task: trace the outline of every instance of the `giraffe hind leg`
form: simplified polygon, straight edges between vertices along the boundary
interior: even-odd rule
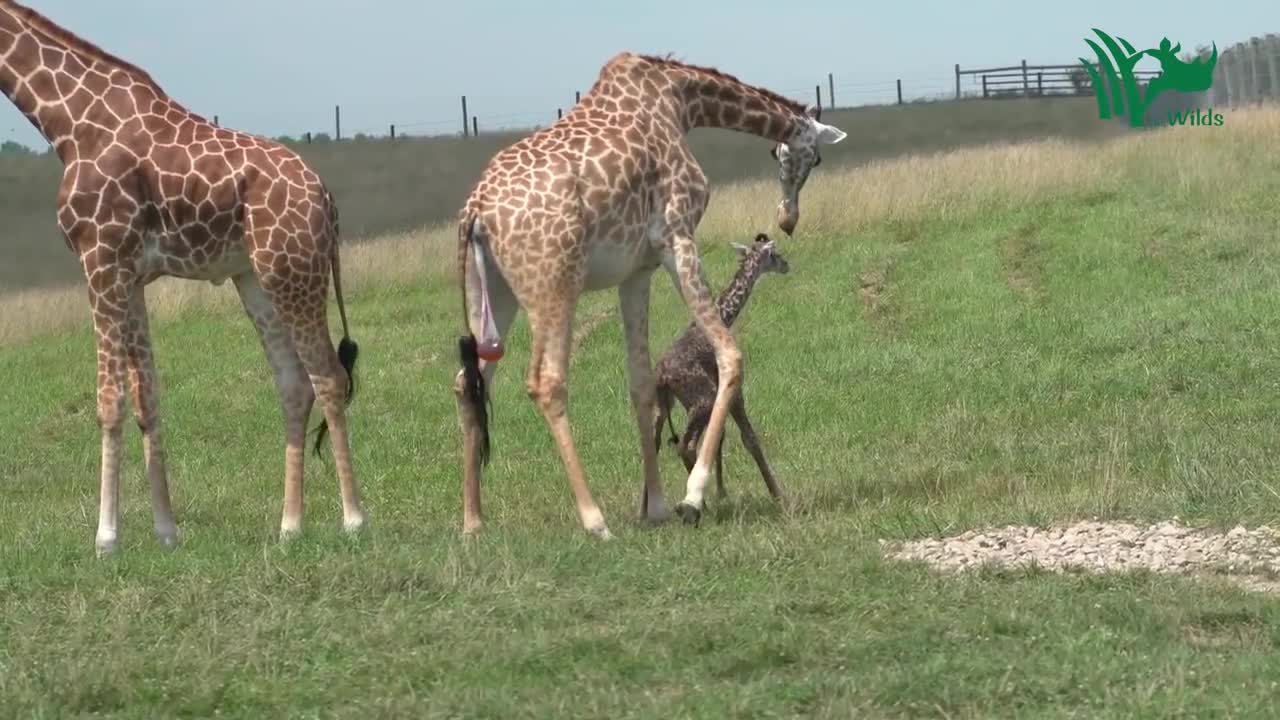
[[[280,539],[288,539],[301,532],[303,509],[303,472],[305,453],[306,422],[312,410],[315,398],[314,391],[301,360],[297,353],[289,327],[282,322],[254,273],[246,272],[233,279],[245,311],[254,324],[258,337],[272,369],[284,416],[286,441],[284,491],[284,499],[280,530]]]
[[[158,540],[165,547],[177,546],[179,535],[173,515],[167,477],[165,451],[162,440],[158,380],[155,370],[145,299],[145,287],[137,287],[132,295],[129,307],[126,340],[127,372],[132,395],[134,417],[142,433],[146,472],[149,480],[155,533]]]
[[[352,463],[345,409],[346,399],[351,386],[350,377],[330,337],[327,323],[328,263],[316,263],[319,267],[315,274],[303,274],[292,271],[276,274],[272,267],[254,264],[259,280],[279,319],[287,327],[297,353],[313,387],[315,398],[324,413],[339,483],[343,514],[343,527],[351,533],[360,530],[366,522]]]

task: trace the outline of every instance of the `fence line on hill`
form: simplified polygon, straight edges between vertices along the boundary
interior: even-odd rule
[[[882,81],[838,83],[836,73],[826,72],[825,81],[813,85],[813,103],[825,110],[854,108],[869,105],[887,105],[941,99],[1085,96],[1094,94],[1092,80],[1080,63],[1033,65],[1024,59],[1016,65],[964,69],[958,63],[953,66],[950,83],[937,77],[905,83],[903,78]],[[1204,98],[1214,106],[1231,107],[1280,99],[1280,36],[1271,32],[1221,49],[1214,74],[1214,83]],[[522,112],[482,116],[469,107],[467,95],[460,97],[461,120],[430,120],[407,123],[390,123],[385,130],[365,128],[353,134],[354,139],[389,138],[393,140],[410,135],[406,130],[426,130],[428,134],[474,137],[480,133],[483,124],[486,131],[526,129],[551,121],[551,113]],[[304,142],[353,139],[342,135],[340,106],[335,106],[334,134],[306,132],[297,141]],[[1149,81],[1161,73],[1157,70],[1137,70],[1133,74],[1138,81]],[[795,97],[806,95],[808,91],[791,88],[783,93]],[[561,118],[567,109],[557,106],[554,118]],[[574,92],[574,104],[580,101],[581,91]],[[518,117],[523,124],[510,123]],[[1199,55],[1206,58],[1208,52],[1202,50]]]
[[[1031,65],[1024,59],[1017,65],[964,69],[956,62],[949,77],[919,77],[904,83],[904,78],[865,82],[837,82],[837,73],[827,72],[824,81],[813,84],[813,102],[824,110],[849,109],[871,105],[888,105],[944,99],[1079,96],[1094,94],[1092,80],[1081,64]],[[1280,35],[1271,33],[1253,37],[1220,50],[1211,87],[1202,97],[1215,107],[1233,107],[1280,99]],[[464,94],[460,97],[461,119],[436,119],[387,124],[381,128],[365,127],[344,136],[341,105],[335,105],[332,133],[308,131],[296,136],[279,136],[284,140],[302,143],[388,138],[392,140],[413,135],[459,136],[467,139],[485,132],[525,130],[553,121],[551,110],[482,115]],[[797,98],[808,96],[808,90],[794,87],[782,90],[782,94]],[[1160,71],[1138,70],[1133,77],[1147,82]],[[554,118],[563,117],[565,107],[554,108]],[[1200,48],[1196,54],[1207,58],[1208,48]],[[574,105],[580,101],[581,91],[574,92]],[[215,126],[220,124],[220,116],[212,115]]]

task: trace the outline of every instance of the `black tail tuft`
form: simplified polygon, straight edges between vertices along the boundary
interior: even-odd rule
[[[484,379],[480,369],[477,341],[473,335],[466,335],[459,338],[459,352],[464,374],[464,399],[471,407],[475,414],[480,436],[479,456],[482,465],[488,465],[491,449],[488,422],[488,401]]]
[[[348,405],[351,401],[355,391],[354,367],[359,354],[359,346],[348,337],[344,336],[338,345],[337,352],[340,363],[346,372],[348,380],[344,401]],[[327,434],[327,418],[322,420],[317,430],[317,435],[314,446],[315,455],[320,455],[323,442]]]

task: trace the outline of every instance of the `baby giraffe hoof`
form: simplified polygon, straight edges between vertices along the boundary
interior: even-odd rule
[[[699,526],[703,510],[687,502],[682,502],[676,505],[675,511],[686,525]]]
[[[594,538],[601,541],[609,541],[613,539],[613,536],[607,527],[602,525],[598,527],[588,529],[588,533]]]

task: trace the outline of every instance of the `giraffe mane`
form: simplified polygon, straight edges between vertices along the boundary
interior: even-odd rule
[[[692,64],[677,60],[672,57],[673,53],[669,53],[664,57],[640,54],[640,58],[648,62],[664,66],[671,67],[703,74],[735,83],[751,88],[766,98],[780,104],[798,114],[803,115],[807,109],[804,103],[788,98],[768,89],[744,82],[735,76],[712,67]]]
[[[3,5],[11,5],[14,13],[20,21],[31,29],[65,46],[70,50],[90,59],[112,65],[133,76],[136,80],[149,85],[162,95],[168,96],[147,71],[103,49],[97,45],[60,26],[34,9],[15,2],[7,2]]]

